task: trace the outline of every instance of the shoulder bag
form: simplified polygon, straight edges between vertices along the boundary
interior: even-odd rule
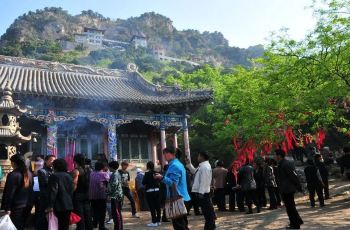
[[[166,199],[165,204],[165,209],[166,217],[172,219],[176,219],[181,217],[185,215],[187,215],[187,210],[184,201],[183,197],[180,195],[179,194],[177,190],[176,184],[174,183],[169,189],[169,197]]]

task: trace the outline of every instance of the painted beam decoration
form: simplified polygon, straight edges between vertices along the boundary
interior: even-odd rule
[[[32,109],[31,113],[26,114],[29,118],[46,122],[44,123],[57,122],[71,121],[78,118],[85,117],[91,121],[99,123],[103,125],[107,128],[110,122],[114,122],[116,125],[120,125],[132,123],[134,121],[142,121],[146,124],[151,125],[156,127],[160,127],[162,121],[165,127],[183,127],[183,115],[171,114],[158,114],[154,115],[136,114],[117,114],[99,113],[76,111],[55,111],[54,116],[52,116],[52,110],[44,109]]]
[[[171,114],[158,114],[154,115],[136,114],[115,114],[99,113],[75,111],[56,111],[45,109],[32,109],[31,112],[26,114],[29,118],[45,122],[47,125],[47,154],[57,155],[57,134],[58,126],[61,122],[70,121],[83,117],[89,119],[90,121],[102,124],[108,130],[108,152],[110,159],[117,159],[118,155],[117,150],[117,144],[118,142],[116,132],[116,127],[125,124],[129,124],[135,121],[143,121],[145,124],[161,128],[175,127],[184,128],[184,122],[187,129],[187,123],[186,119],[183,115]]]

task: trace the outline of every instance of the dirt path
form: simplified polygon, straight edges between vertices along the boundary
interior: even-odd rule
[[[307,196],[300,196],[297,200],[297,208],[305,223],[301,229],[350,229],[350,184],[349,182],[337,180],[338,181],[331,181],[330,188],[332,199],[326,201],[326,207],[322,208],[310,208],[308,202]],[[217,228],[218,230],[245,229],[284,229],[289,222],[284,208],[272,211],[264,209],[260,214],[246,215],[238,212],[230,213],[223,213],[218,212]],[[130,213],[126,212],[124,213],[124,230],[139,230],[152,229],[145,226],[150,221],[150,214],[147,212],[140,213],[141,219],[134,219],[130,218]],[[203,229],[204,223],[204,219],[201,217],[189,216],[189,224],[190,230],[198,230]],[[163,225],[153,229],[173,229],[170,223],[164,223]],[[107,225],[108,229],[113,229],[113,225]]]

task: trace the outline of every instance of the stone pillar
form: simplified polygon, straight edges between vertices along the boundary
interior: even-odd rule
[[[178,134],[174,133],[173,140],[173,146],[176,150],[178,148],[178,144],[177,135]]]
[[[183,122],[183,128],[184,144],[184,148],[186,157],[190,160],[191,160],[190,153],[189,136],[188,129],[187,116],[185,116]]]
[[[117,155],[117,140],[116,129],[116,125],[114,122],[110,121],[108,124],[107,131],[108,129],[108,149],[109,159],[117,160],[118,156]]]
[[[105,128],[103,138],[103,151],[104,155],[108,158],[109,156],[108,139],[108,126],[106,127],[105,125]]]
[[[58,128],[57,124],[53,122],[54,123],[49,124],[47,128],[47,155],[55,155],[57,158],[57,132]]]
[[[165,129],[161,129],[160,131],[161,137],[161,146],[162,150],[166,148],[167,147],[166,144],[166,134]]]
[[[166,144],[166,137],[165,126],[163,125],[162,124],[160,128],[161,144],[161,151],[167,147]],[[162,165],[164,166],[166,162],[162,154]]]
[[[157,144],[156,140],[155,135],[153,132],[151,135],[151,149],[152,161],[156,164],[158,160],[157,148]]]

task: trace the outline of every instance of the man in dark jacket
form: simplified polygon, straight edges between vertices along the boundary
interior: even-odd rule
[[[266,162],[267,163],[265,166],[264,170],[264,174],[265,184],[267,188],[269,196],[270,206],[269,208],[270,210],[277,209],[277,200],[275,191],[277,187],[277,185],[274,172],[272,159],[267,159]]]
[[[56,159],[53,163],[54,173],[49,178],[47,190],[48,192],[48,202],[46,212],[49,213],[53,211],[56,216],[58,220],[58,230],[69,230],[69,220],[71,212],[73,209],[73,204],[72,200],[73,196],[73,180],[70,174],[67,173],[67,165],[64,159]]]
[[[47,188],[48,184],[49,177],[53,174],[53,163],[56,158],[54,155],[49,155],[45,157],[45,164],[43,168],[39,170],[38,171],[38,177],[40,192],[40,199],[42,202],[43,203],[47,204],[48,200]]]
[[[256,190],[257,201],[258,201],[260,207],[266,207],[267,199],[266,201],[265,188],[266,188],[265,186],[264,169],[263,162],[256,162],[254,173],[254,178],[256,182],[257,187]]]
[[[278,174],[278,161],[277,163],[276,159],[272,158],[271,160],[270,158],[272,166],[274,175],[275,175],[275,180],[277,185],[274,190],[275,190],[275,194],[277,203],[277,207],[281,207],[282,205],[281,192],[280,194],[279,186],[280,184]]]
[[[239,171],[238,184],[239,184],[244,195],[248,209],[248,210],[247,214],[251,214],[253,213],[252,208],[252,204],[255,203],[257,207],[257,211],[259,214],[260,210],[260,207],[257,201],[256,192],[256,183],[254,177],[254,168],[250,165],[250,161],[247,157],[246,162],[246,163]]]
[[[278,167],[279,187],[287,212],[290,221],[290,225],[285,229],[300,229],[300,225],[302,225],[303,221],[299,215],[295,205],[294,196],[295,192],[301,191],[301,185],[297,176],[295,169],[294,164],[286,159],[285,158],[285,152],[278,148],[275,152],[276,158],[278,162]]]
[[[53,172],[53,163],[56,158],[54,155],[47,155],[44,160],[45,160],[45,164],[43,169],[38,170],[38,177],[40,192],[40,208],[38,211],[39,218],[39,222],[37,226],[39,228],[36,230],[44,230],[48,229],[48,224],[47,220],[45,216],[45,209],[47,208],[48,202],[48,181]]]
[[[342,176],[345,172],[345,175],[349,181],[350,179],[350,147],[347,146],[343,148],[344,155],[338,160],[338,162],[341,167],[342,171]]]
[[[318,169],[321,176],[323,185],[324,197],[326,199],[330,199],[329,188],[328,178],[329,176],[328,169],[327,169],[325,164],[322,158],[322,155],[318,154],[317,153],[314,157],[315,165]]]
[[[304,170],[307,184],[307,187],[309,192],[309,196],[311,207],[315,207],[315,194],[316,192],[320,203],[320,206],[323,207],[324,205],[324,200],[322,188],[323,188],[322,178],[318,169],[314,164],[314,162],[310,159],[307,160],[307,165]]]

